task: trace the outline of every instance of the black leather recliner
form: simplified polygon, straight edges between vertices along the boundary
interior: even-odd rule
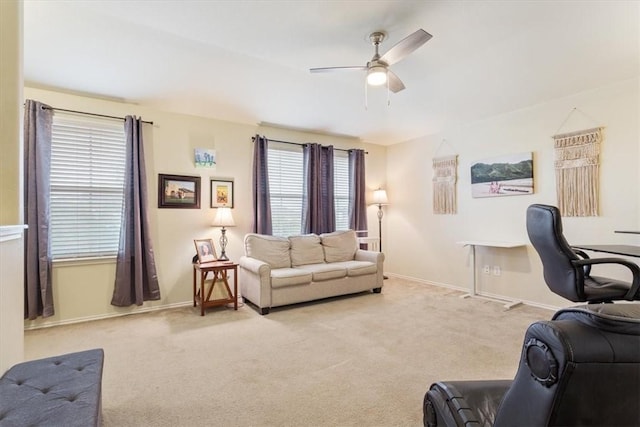
[[[531,240],[543,263],[545,281],[552,291],[572,301],[590,302],[586,305],[559,310],[550,321],[540,321],[531,325],[526,332],[518,370],[514,380],[461,381],[434,382],[426,394],[423,402],[424,427],[490,426],[526,427],[545,426],[640,426],[640,304],[593,304],[624,299],[638,299],[640,270],[636,264],[618,258],[590,259],[583,253],[579,258],[563,237],[560,216],[556,207],[543,205],[531,205],[527,211],[527,229]],[[632,283],[590,276],[590,266],[599,263],[614,263],[624,265],[632,271]]]
[[[551,321],[539,321],[531,325],[526,332],[519,367],[514,380],[464,381],[452,381],[433,383],[423,399],[424,427],[494,426],[499,427],[570,426],[640,426],[640,304],[591,304],[558,311]]]

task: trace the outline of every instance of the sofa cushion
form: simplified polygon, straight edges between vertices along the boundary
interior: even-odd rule
[[[357,240],[355,231],[351,230],[345,230],[322,234],[320,236],[323,248],[324,248],[324,258],[327,263],[353,260],[357,249]]]
[[[314,282],[335,279],[345,277],[347,274],[347,269],[345,266],[337,265],[334,263],[322,263],[320,264],[310,264],[299,267],[302,270],[308,271],[312,273],[312,278]]]
[[[364,275],[369,274],[375,274],[377,271],[377,264],[367,261],[352,261],[347,261],[329,264],[346,269],[347,275],[351,277]]]
[[[293,267],[310,264],[324,263],[325,258],[323,249],[319,235],[313,234],[308,234],[306,235],[290,236],[289,240],[291,247],[291,264]]]
[[[312,273],[301,269],[293,268],[280,268],[271,270],[271,284],[272,288],[278,288],[297,285],[308,284],[312,281]]]
[[[287,238],[251,233],[246,235],[244,240],[245,244],[245,252],[247,256],[260,260],[267,263],[273,268],[291,268],[290,249],[290,243]]]

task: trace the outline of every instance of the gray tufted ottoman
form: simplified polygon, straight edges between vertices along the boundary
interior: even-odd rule
[[[83,426],[101,426],[101,385],[104,356],[103,349],[92,349],[18,364],[9,369],[0,379],[0,427],[16,426]]]

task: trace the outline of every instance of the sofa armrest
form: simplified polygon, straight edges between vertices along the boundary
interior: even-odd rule
[[[375,286],[373,287],[374,291],[379,293],[383,285],[384,273],[384,261],[385,257],[384,253],[380,252],[358,249],[357,248],[355,255],[354,260],[359,261],[366,261],[370,262],[375,263],[377,267],[376,282]]]
[[[384,259],[384,253],[380,252],[366,250],[358,249],[357,248],[354,259],[357,261],[367,261],[375,263],[379,266],[382,266]]]
[[[242,256],[239,261],[239,266],[240,286],[242,295],[261,309],[267,309],[271,307],[271,266],[267,263],[252,257]]]
[[[241,256],[239,262],[239,266],[257,275],[261,276],[264,274],[270,275],[270,269],[271,271],[270,265],[258,259],[245,256]]]

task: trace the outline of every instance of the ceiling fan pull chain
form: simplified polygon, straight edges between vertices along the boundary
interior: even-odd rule
[[[390,97],[389,80],[391,79],[387,78],[386,82],[387,96],[387,106],[390,107]]]

